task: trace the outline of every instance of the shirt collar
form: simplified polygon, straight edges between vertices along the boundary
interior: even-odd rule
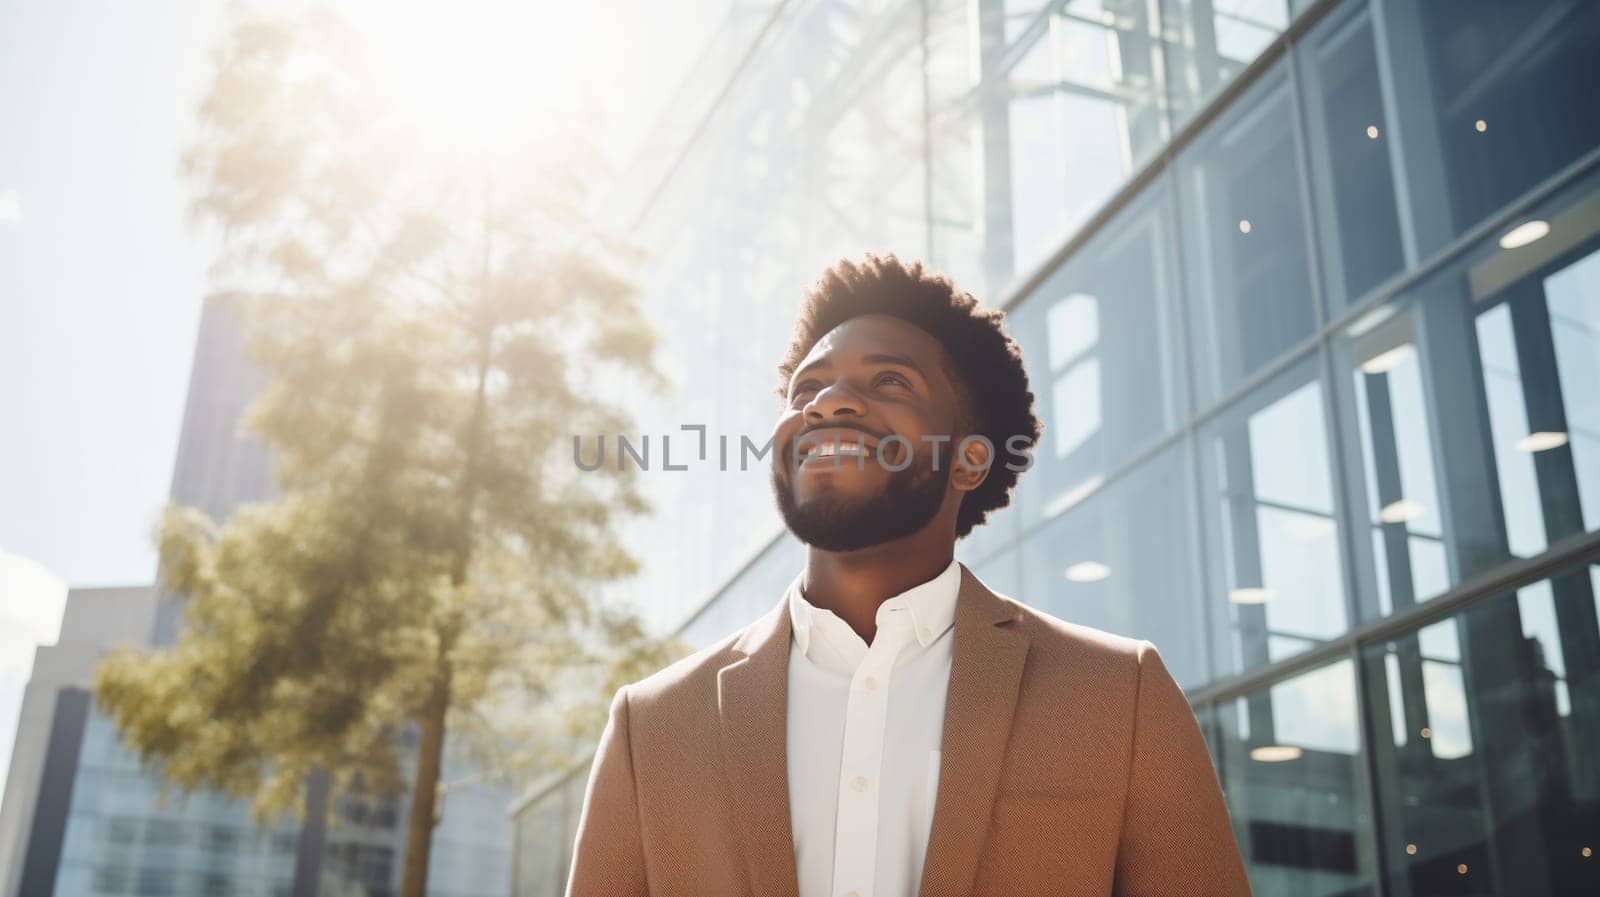
[[[878,620],[895,608],[905,608],[911,615],[913,635],[923,648],[937,640],[953,623],[961,578],[959,562],[953,560],[944,570],[933,578],[886,600],[878,609]],[[802,654],[809,654],[814,616],[831,612],[816,607],[803,597],[801,586],[803,574],[794,579],[788,590],[788,605],[794,638]]]

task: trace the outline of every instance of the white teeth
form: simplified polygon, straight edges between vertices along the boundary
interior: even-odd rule
[[[865,454],[865,449],[859,443],[820,443],[809,448],[805,454],[809,457],[831,457],[838,455],[857,457]]]

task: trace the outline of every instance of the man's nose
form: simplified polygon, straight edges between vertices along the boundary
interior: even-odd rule
[[[842,379],[835,381],[819,390],[805,408],[805,414],[808,419],[819,420],[838,415],[854,415],[859,416],[862,412],[859,396]]]

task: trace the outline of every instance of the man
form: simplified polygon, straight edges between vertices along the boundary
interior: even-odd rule
[[[808,548],[806,566],[773,609],[745,629],[617,693],[592,769],[568,886],[568,897],[955,897],[969,895],[1161,897],[1250,894],[1220,790],[1193,713],[1152,645],[1070,624],[995,594],[953,558],[954,542],[1004,505],[1040,429],[1018,348],[1001,327],[1002,317],[915,264],[869,256],[863,264],[839,263],[806,296],[793,342],[780,365],[782,412],[775,429],[772,482],[786,525]]]

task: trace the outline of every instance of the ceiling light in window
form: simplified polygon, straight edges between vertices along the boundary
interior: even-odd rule
[[[1548,234],[1550,229],[1546,221],[1537,219],[1528,221],[1514,228],[1503,235],[1499,240],[1500,247],[1507,250],[1519,248],[1535,242]]]
[[[1426,510],[1422,503],[1406,498],[1402,498],[1383,507],[1379,513],[1379,519],[1384,523],[1402,523],[1420,517]]]
[[[1090,560],[1077,563],[1067,568],[1064,575],[1066,579],[1076,582],[1090,582],[1102,580],[1108,577],[1111,571],[1109,567],[1099,562]]]
[[[1568,443],[1568,434],[1564,432],[1550,431],[1540,431],[1528,435],[1516,441],[1514,445],[1518,450],[1532,453],[1544,451],[1560,447]]]
[[[1487,128],[1487,124],[1485,120],[1479,118],[1474,125],[1475,129],[1480,133],[1486,132]]]
[[[1250,756],[1254,761],[1271,763],[1288,761],[1298,759],[1303,755],[1302,748],[1291,745],[1267,745],[1254,748],[1250,752]]]
[[[1251,232],[1252,228],[1251,222],[1247,219],[1241,219],[1238,224],[1239,231],[1243,234],[1248,234]]]
[[[1379,138],[1380,134],[1379,128],[1374,124],[1369,124],[1366,129],[1366,134],[1369,139],[1375,140]]]
[[[1372,375],[1382,374],[1397,367],[1405,361],[1411,348],[1409,344],[1405,344],[1381,353],[1361,363],[1360,367],[1363,372]]]
[[[1236,604],[1264,604],[1275,598],[1275,590],[1264,587],[1242,587],[1231,590],[1228,594],[1229,601]]]

